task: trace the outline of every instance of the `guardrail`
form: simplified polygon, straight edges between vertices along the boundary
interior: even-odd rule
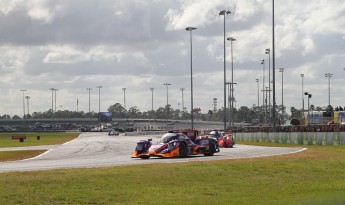
[[[260,132],[256,132],[252,133],[233,133],[237,141],[252,142],[261,142],[276,143],[289,144],[310,145],[334,145],[345,146],[345,132],[278,132],[274,133]]]
[[[126,131],[125,136],[131,136],[146,135],[162,135],[167,132],[163,131],[141,131],[139,132],[127,132]]]

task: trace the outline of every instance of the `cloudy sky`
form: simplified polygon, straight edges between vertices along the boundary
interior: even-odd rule
[[[167,104],[165,83],[169,83],[169,103],[175,109],[181,108],[182,96],[180,88],[184,88],[184,105],[190,110],[190,33],[184,29],[189,26],[198,27],[193,32],[193,57],[194,107],[200,107],[203,113],[213,109],[213,98],[218,98],[218,108],[223,107],[223,47],[223,31],[224,17],[218,15],[221,10],[230,10],[232,14],[226,15],[226,37],[233,37],[237,39],[233,44],[234,74],[236,106],[257,104],[257,84],[255,79],[259,78],[261,91],[263,79],[263,66],[260,61],[265,58],[265,86],[268,86],[268,67],[269,55],[265,54],[265,48],[272,48],[272,1],[268,0],[84,0],[0,0],[0,114],[23,115],[23,93],[19,90],[26,89],[25,96],[30,96],[30,112],[45,112],[52,107],[52,93],[50,88],[56,88],[57,110],[77,110],[77,98],[79,111],[88,111],[88,93],[87,88],[91,88],[91,111],[98,111],[98,86],[102,86],[101,90],[101,111],[106,111],[109,106],[118,103],[124,104],[124,93],[122,88],[126,88],[126,109],[135,106],[142,111],[151,110],[151,93],[150,88],[154,88],[154,110]],[[345,106],[345,4],[343,0],[286,0],[275,2],[276,70],[276,102],[281,105],[281,74],[278,69],[284,67],[284,106],[302,108],[302,79],[299,74],[304,73],[304,90],[312,93],[311,104],[325,107],[328,103],[328,80],[324,73],[332,73],[331,84],[331,105],[335,106]],[[231,77],[231,50],[229,40],[226,44],[227,54],[227,82]],[[262,93],[260,93],[259,103],[262,104]]]

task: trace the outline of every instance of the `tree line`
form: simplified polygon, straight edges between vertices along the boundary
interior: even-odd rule
[[[112,118],[124,118],[157,119],[184,120],[188,120],[191,119],[191,113],[186,111],[180,111],[179,109],[175,109],[168,105],[164,107],[159,107],[157,110],[141,111],[135,106],[130,108],[127,111],[120,103],[116,103],[110,106],[106,111],[112,112]],[[61,118],[98,118],[98,113],[92,111],[92,112],[61,110],[54,112],[51,108],[47,111],[43,112],[34,112],[31,114],[26,114],[24,119],[38,119]],[[236,122],[251,122],[252,119],[257,119],[263,109],[255,107],[249,108],[245,106],[242,106],[238,109],[234,108],[234,117]],[[200,108],[195,108],[193,111],[193,115],[195,120],[211,121],[223,121],[224,109],[213,110],[209,110],[204,114]],[[0,117],[2,119],[22,119],[24,118],[17,115],[12,116],[5,114]],[[227,114],[229,111],[227,108]]]
[[[130,107],[127,111],[120,103],[116,103],[108,107],[107,111],[112,113],[112,118],[123,118],[158,119],[181,120],[191,120],[191,115],[190,111],[182,111],[178,109],[175,109],[168,104],[164,107],[160,107],[156,110],[140,111],[136,106]],[[238,108],[234,108],[233,112],[234,122],[243,122],[250,123],[256,120],[259,122],[269,122],[271,113],[268,107],[252,105],[252,107],[242,106]],[[73,111],[65,110],[59,110],[55,112],[51,109],[44,112],[34,112],[31,114],[26,114],[24,119],[36,119],[59,118],[98,118],[98,113],[96,112]],[[193,111],[194,120],[209,121],[224,121],[224,110],[223,108],[216,110],[207,110],[204,112],[199,108],[195,108]],[[299,110],[293,107],[290,108],[291,116],[287,114],[285,106],[284,109],[284,116],[282,117],[282,105],[276,105],[276,113],[277,119],[285,119],[284,121],[290,118],[300,118],[303,109]],[[12,116],[5,114],[0,117],[2,119],[23,119],[24,116],[21,117],[17,115]],[[325,110],[322,108],[311,105],[311,110]],[[229,118],[229,108],[227,110],[227,121]]]

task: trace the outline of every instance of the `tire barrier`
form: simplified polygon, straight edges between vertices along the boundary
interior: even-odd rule
[[[328,145],[328,146],[332,145],[345,146],[345,132],[278,132],[274,133],[262,132],[256,132],[252,133],[233,133],[237,141],[250,142],[262,142],[275,143],[288,144],[311,145]]]

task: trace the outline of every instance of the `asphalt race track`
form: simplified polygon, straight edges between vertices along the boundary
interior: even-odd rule
[[[154,143],[158,141],[158,136],[108,136],[107,133],[82,133],[79,137],[71,141],[61,145],[38,146],[32,147],[6,148],[0,148],[0,151],[19,150],[37,150],[42,149],[48,151],[41,155],[30,159],[10,162],[0,162],[0,172],[28,171],[77,168],[116,166],[157,163],[173,163],[195,161],[218,160],[226,159],[249,158],[270,156],[301,152],[305,148],[279,147],[266,147],[242,145],[235,145],[234,148],[221,148],[220,152],[210,157],[206,157],[201,155],[185,158],[174,158],[170,159],[152,158],[145,160],[135,158],[131,158],[137,142],[142,139],[152,138]]]

